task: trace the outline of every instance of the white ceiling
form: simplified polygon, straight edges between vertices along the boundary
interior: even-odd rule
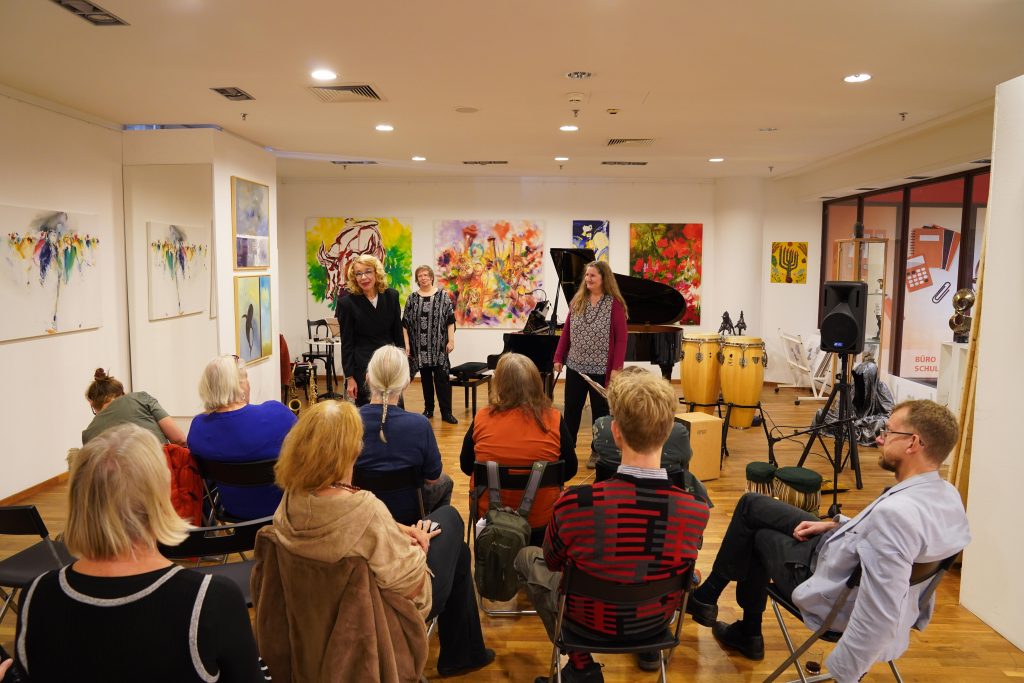
[[[835,155],[971,107],[992,97],[995,85],[1024,72],[1024,3],[1020,0],[580,0],[322,0],[95,0],[131,26],[96,28],[47,0],[0,1],[0,83],[116,123],[211,123],[263,146],[316,159],[281,158],[281,177],[538,176],[686,179],[791,173]],[[372,84],[385,101],[326,105],[307,91],[315,67],[328,67],[339,74],[334,84]],[[209,90],[216,86],[238,86],[255,96],[254,102],[231,102]],[[607,148],[609,137],[656,138],[651,147]],[[327,163],[329,159],[375,159],[379,166],[344,168]],[[647,167],[605,167],[603,160],[648,160]],[[844,74],[870,72],[873,80],[852,86],[841,81]],[[508,160],[507,167],[463,166],[462,160]],[[583,92],[578,118],[573,119],[568,92]],[[565,78],[569,70],[591,70],[593,78],[580,82]],[[572,121],[581,127],[577,133],[560,133],[559,125]],[[380,121],[395,125],[394,133],[375,132]],[[455,113],[458,105],[479,108],[476,114]],[[713,155],[727,158],[723,164],[707,163]],[[556,155],[571,157],[560,170]]]

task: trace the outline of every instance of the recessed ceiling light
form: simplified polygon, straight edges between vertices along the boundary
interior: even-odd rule
[[[311,72],[312,79],[313,78],[320,81],[328,81],[333,80],[337,78],[337,74],[329,69],[317,69]]]
[[[478,112],[479,110],[478,108],[469,106],[458,106],[454,109],[457,113],[466,114],[473,114]]]
[[[724,161],[724,158],[716,157],[712,158],[708,158],[708,162],[715,163],[719,163]]]
[[[593,73],[588,71],[571,71],[566,73],[566,77],[573,80],[583,80],[591,78],[593,75]]]
[[[374,127],[378,131],[385,132],[389,132],[394,130],[394,126],[390,124],[379,124]]]
[[[867,73],[860,73],[858,74],[853,74],[845,76],[843,80],[848,83],[858,83],[868,81],[873,77]]]
[[[426,157],[421,156],[416,156],[411,157],[412,162],[413,161],[426,161]]]
[[[565,162],[569,161],[569,157],[561,156],[559,156],[554,158],[555,161],[560,162]]]
[[[570,124],[560,126],[559,130],[565,132],[574,132],[579,130],[578,126]]]

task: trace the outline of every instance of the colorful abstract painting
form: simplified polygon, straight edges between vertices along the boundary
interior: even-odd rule
[[[807,276],[808,242],[772,242],[771,257],[771,267],[770,282],[775,283],[800,284],[806,284]]]
[[[490,327],[513,328],[522,327],[538,300],[537,294],[543,283],[543,230],[540,222],[529,220],[438,220],[435,233],[437,287],[447,289],[455,303],[457,325],[463,327]]]
[[[609,262],[609,220],[574,220],[572,226],[572,247],[577,248],[589,248],[595,252],[596,260]]]
[[[631,223],[630,228],[630,275],[655,281],[672,286],[682,294],[686,303],[686,310],[680,324],[700,325],[701,313],[702,251],[703,229],[702,223]]]
[[[382,261],[387,277],[388,285],[399,292],[402,306],[411,291],[412,273],[412,220],[391,217],[368,218],[316,217],[306,219],[306,265],[308,292],[307,306],[308,318],[312,320],[335,316],[334,309],[337,296],[348,296],[345,286],[345,278],[350,260],[359,254],[373,255]]]
[[[232,176],[231,180],[233,241],[236,269],[257,268],[269,268],[269,241],[270,191],[268,186]]]
[[[147,225],[149,296],[149,320],[158,320],[202,312],[209,303],[211,278],[210,265],[210,228],[189,227],[149,221]]]
[[[271,355],[273,338],[272,333],[270,294],[270,275],[265,275],[235,276],[236,349],[236,354],[248,364]]]
[[[6,206],[0,206],[0,233],[3,237],[0,249],[0,310],[4,319],[0,329],[0,341],[96,328],[101,325],[102,291],[100,278],[101,244],[96,234],[94,216],[51,210]]]

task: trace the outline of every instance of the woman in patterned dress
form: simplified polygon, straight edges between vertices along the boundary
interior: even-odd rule
[[[454,349],[455,316],[453,303],[446,292],[436,288],[434,271],[428,265],[421,265],[414,273],[419,289],[408,297],[403,314],[405,345],[409,352],[411,377],[420,371],[425,406],[424,415],[429,418],[433,417],[435,387],[442,420],[447,423],[459,424],[452,412],[451,387],[449,381],[450,364],[449,355]]]
[[[564,416],[569,433],[576,439],[584,405],[589,393],[593,421],[609,413],[607,401],[582,378],[583,374],[602,386],[607,386],[613,376],[622,369],[625,357],[627,333],[626,325],[627,309],[610,266],[601,260],[586,265],[583,284],[573,297],[554,358],[554,369],[557,375],[565,365],[571,372],[566,373]]]

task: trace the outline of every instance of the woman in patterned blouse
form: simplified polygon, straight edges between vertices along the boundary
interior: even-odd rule
[[[419,289],[408,297],[403,314],[405,345],[409,351],[411,376],[420,371],[425,406],[424,415],[429,418],[433,418],[435,386],[442,419],[445,423],[458,424],[452,413],[451,388],[449,381],[450,362],[449,355],[454,349],[455,316],[453,303],[446,292],[437,288],[434,283],[435,273],[429,266],[421,265],[414,273]]]
[[[607,386],[613,376],[622,369],[625,355],[627,332],[626,326],[627,310],[613,273],[606,262],[596,261],[586,265],[583,284],[571,301],[570,308],[554,358],[554,369],[557,375],[565,365],[572,371],[566,374],[564,416],[567,428],[575,441],[584,405],[589,393],[593,421],[610,413],[605,398],[587,384],[581,375],[585,375],[602,386]]]

